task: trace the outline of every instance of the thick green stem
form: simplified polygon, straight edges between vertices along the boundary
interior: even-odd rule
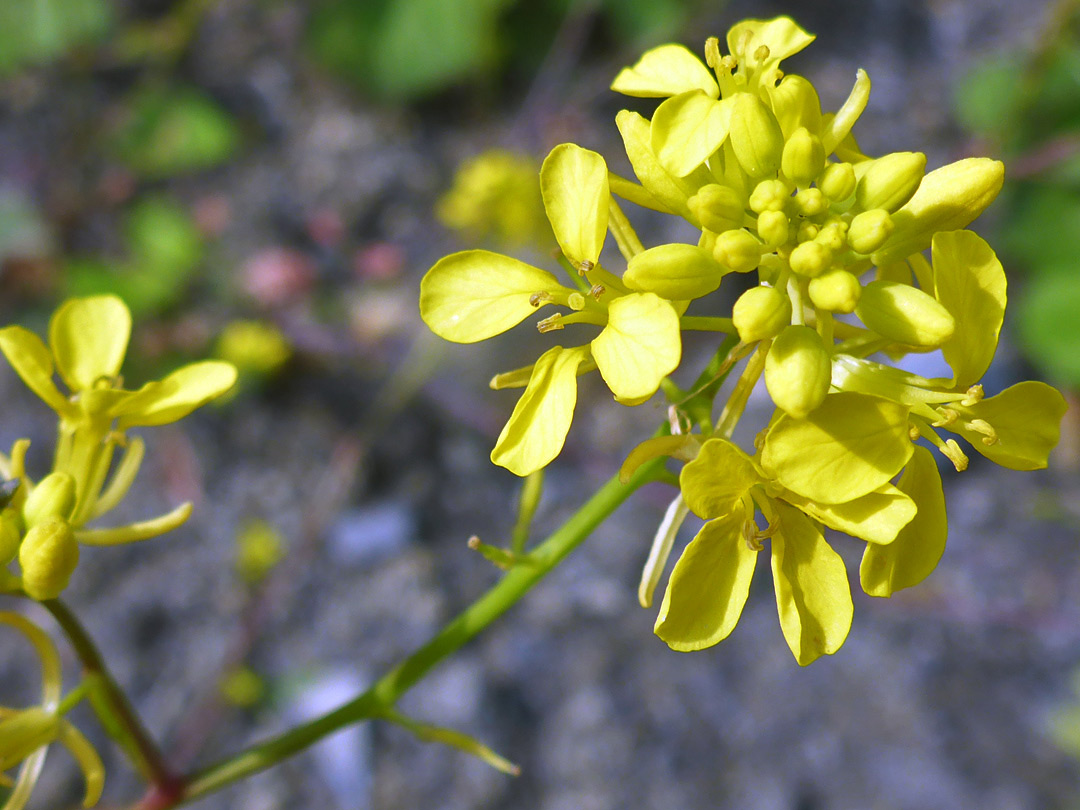
[[[176,803],[194,800],[292,756],[326,736],[348,725],[384,715],[402,695],[426,675],[434,666],[468,642],[516,603],[542,578],[572,551],[638,487],[656,478],[663,470],[663,458],[642,465],[627,484],[621,484],[616,476],[611,479],[559,529],[530,553],[531,564],[516,566],[496,585],[452,620],[427,643],[391,670],[362,695],[332,712],[196,773],[188,780],[182,797]],[[156,810],[162,810],[175,804],[155,804]]]
[[[136,712],[106,666],[96,646],[77,618],[62,601],[53,599],[41,603],[57,621],[80,661],[86,676],[92,705],[105,727],[132,759],[133,763],[145,779],[161,792],[175,792],[180,780],[167,766],[159,748],[143,725]]]

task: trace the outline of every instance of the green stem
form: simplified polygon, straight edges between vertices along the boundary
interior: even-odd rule
[[[107,668],[100,653],[79,620],[61,600],[54,599],[41,602],[42,606],[53,616],[67,637],[82,665],[92,704],[102,723],[110,733],[119,736],[118,741],[143,777],[161,792],[173,792],[179,783],[177,776],[169,769],[159,748],[143,725],[137,714]]]
[[[697,316],[684,316],[680,318],[680,328],[683,330],[706,331],[713,331],[731,334],[735,333],[732,318]]]
[[[642,465],[627,484],[621,484],[617,476],[611,479],[559,529],[530,553],[531,565],[516,566],[485,594],[463,611],[423,646],[391,670],[362,695],[332,712],[211,766],[191,776],[179,802],[198,799],[227,785],[278,763],[347,725],[385,715],[402,695],[420,680],[437,664],[472,639],[523,597],[532,587],[572,551],[605,519],[641,485],[655,479],[662,472],[664,459],[658,458]],[[154,805],[159,810],[174,806]]]

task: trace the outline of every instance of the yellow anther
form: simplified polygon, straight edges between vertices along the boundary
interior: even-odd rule
[[[970,429],[984,435],[982,441],[984,445],[989,446],[996,444],[999,440],[995,430],[987,421],[980,419],[972,419],[967,424]]]
[[[708,37],[705,43],[704,49],[706,62],[709,67],[715,70],[718,66],[722,65],[719,49],[719,41],[717,37]]]
[[[595,265],[591,260],[583,260],[580,264],[578,269],[579,275],[584,275],[593,269]]]
[[[938,427],[952,425],[959,419],[959,415],[954,409],[943,407],[938,409],[941,418],[937,421],[933,422],[931,426]]]
[[[755,60],[759,62],[764,62],[769,58],[770,50],[767,45],[763,44],[755,50],[753,55]]]
[[[951,438],[945,441],[944,445],[939,446],[939,450],[952,462],[957,472],[962,472],[966,470],[969,463],[969,459],[963,452],[956,441]]]
[[[724,56],[720,61],[720,65],[728,72],[734,72],[738,66],[738,61],[734,56],[729,54]]]
[[[984,397],[984,387],[980,384],[975,384],[967,389],[965,399],[961,400],[960,404],[965,407],[969,407],[981,401]]]
[[[913,423],[909,423],[909,427],[908,431],[909,439],[913,442],[917,440],[921,437],[921,432],[918,426]]]
[[[546,333],[552,331],[561,330],[565,327],[561,322],[563,316],[560,312],[553,315],[538,322],[537,326],[539,333]]]
[[[538,308],[541,304],[549,302],[552,300],[552,296],[547,291],[539,291],[530,295],[529,304],[535,308]]]
[[[753,520],[746,520],[743,526],[743,533],[748,548],[753,551],[759,551],[763,550],[763,546],[761,542],[761,534],[756,524]]]
[[[602,295],[606,292],[606,288],[599,284],[594,284],[590,289],[590,294],[594,299],[598,301]]]
[[[768,428],[764,428],[755,435],[753,442],[754,450],[761,451],[764,446],[765,440],[768,434]]]

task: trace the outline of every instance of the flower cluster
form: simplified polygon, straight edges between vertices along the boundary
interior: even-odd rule
[[[57,309],[50,321],[48,347],[37,335],[17,325],[0,329],[0,350],[21,378],[58,416],[58,441],[51,472],[35,482],[27,473],[25,461],[29,440],[16,441],[9,456],[0,456],[0,474],[5,480],[0,516],[0,565],[7,566],[18,559],[19,575],[0,566],[0,589],[23,592],[36,600],[54,599],[64,590],[77,565],[80,545],[112,545],[149,539],[170,531],[185,522],[192,511],[189,502],[162,516],[117,527],[89,527],[85,525],[107,514],[123,500],[138,472],[146,449],[141,438],[128,436],[128,429],[172,423],[201,405],[226,393],[236,381],[236,370],[229,362],[209,361],[190,364],[136,390],[123,389],[120,372],[131,331],[131,315],[122,301],[113,295],[68,300]],[[63,394],[53,380],[56,370],[69,392]],[[124,452],[114,465],[114,456],[118,447]]]
[[[559,454],[572,421],[578,375],[597,368],[618,402],[634,406],[650,398],[681,364],[681,332],[694,328],[738,336],[723,365],[746,361],[714,427],[710,407],[694,418],[700,431],[650,440],[633,453],[624,472],[649,456],[670,455],[683,461],[679,493],[657,537],[642,581],[641,602],[649,605],[679,524],[689,510],[707,521],[673,567],[655,630],[675,650],[703,649],[724,639],[738,623],[758,555],[768,543],[782,632],[800,665],[840,648],[852,623],[852,599],[845,565],[823,536],[828,527],[866,542],[859,578],[865,592],[880,597],[919,583],[934,569],[943,551],[947,527],[940,475],[929,446],[938,448],[960,472],[969,461],[956,436],[993,461],[1018,471],[1045,467],[1066,406],[1059,392],[1040,382],[1022,382],[988,398],[979,382],[994,356],[1006,304],[1006,276],[990,245],[965,227],[989,205],[1002,186],[1003,165],[987,158],[968,158],[928,172],[921,152],[864,155],[851,130],[868,103],[871,80],[860,70],[848,99],[834,112],[825,112],[809,80],[782,72],[780,62],[811,44],[813,37],[787,17],[740,22],[727,35],[725,55],[717,38],[706,40],[704,63],[679,44],[656,47],[616,77],[611,89],[630,96],[661,99],[651,119],[624,109],[615,119],[638,183],[611,173],[600,155],[569,143],[555,147],[540,170],[543,203],[563,256],[568,285],[544,270],[496,253],[473,249],[447,256],[430,269],[421,286],[420,313],[434,332],[451,341],[469,343],[496,336],[547,305],[565,308],[537,323],[543,333],[582,323],[599,330],[587,343],[549,348],[532,366],[494,377],[492,388],[525,387],[491,459],[521,476],[540,469]],[[685,219],[701,234],[696,244],[642,245],[615,198]],[[777,410],[749,452],[730,441],[750,391],[761,378]],[[729,274],[756,273],[756,282],[720,317],[685,314],[692,302],[710,297]],[[927,380],[880,361],[939,349],[954,375]],[[627,263],[620,274],[600,262],[609,230]]]

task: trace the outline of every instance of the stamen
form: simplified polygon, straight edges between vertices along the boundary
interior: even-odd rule
[[[600,297],[606,292],[606,288],[599,284],[594,284],[590,290],[590,294],[595,300],[599,301]]]
[[[985,446],[992,446],[998,443],[999,439],[994,428],[987,422],[981,419],[971,419],[967,424],[970,429],[984,435],[982,441]]]
[[[759,538],[760,532],[756,524],[753,520],[746,520],[743,525],[743,534],[748,548],[753,551],[760,551],[764,548]]]
[[[720,62],[721,66],[727,71],[732,73],[738,68],[738,61],[734,56],[729,54],[723,57]]]
[[[668,419],[672,435],[683,435],[690,432],[692,426],[688,416],[675,405],[671,405],[668,409]]]
[[[940,427],[952,425],[959,419],[959,415],[955,410],[945,407],[936,409],[940,416],[942,418],[930,424],[935,427]]]
[[[767,45],[763,44],[755,50],[753,55],[755,60],[756,60],[760,63],[765,61],[769,58],[770,50]]]
[[[539,333],[546,333],[552,331],[561,330],[565,327],[561,322],[563,316],[560,312],[553,315],[538,322],[537,326]]]
[[[716,70],[718,66],[722,64],[722,62],[719,51],[719,41],[717,37],[708,37],[705,43],[704,50],[706,63],[712,69]]]
[[[579,275],[583,276],[594,268],[595,264],[590,260],[585,259],[581,262],[578,268]]]
[[[908,432],[909,438],[913,442],[917,440],[921,437],[921,432],[918,426],[913,423],[909,423],[909,428]]]
[[[530,305],[537,309],[543,302],[544,304],[553,300],[551,294],[545,291],[538,291],[530,296],[529,301]]]
[[[960,402],[961,405],[965,407],[969,407],[981,401],[984,397],[984,387],[980,384],[975,384],[967,389],[967,397]]]
[[[760,452],[763,448],[769,429],[766,427],[757,433],[753,441],[753,445],[756,451]]]
[[[943,446],[939,446],[939,450],[952,462],[957,472],[962,472],[966,470],[969,463],[969,459],[963,452],[956,441],[950,438],[944,442]]]

